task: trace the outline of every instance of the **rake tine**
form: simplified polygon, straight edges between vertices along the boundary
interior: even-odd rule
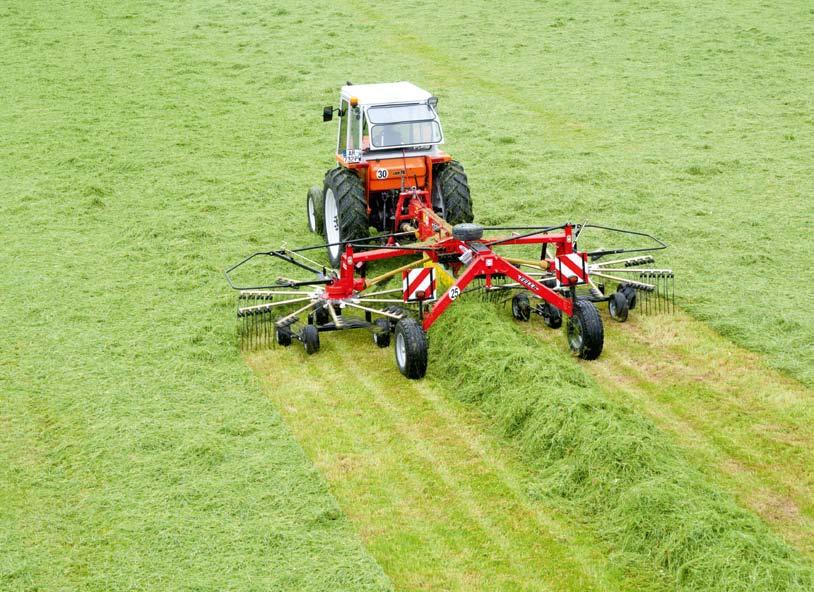
[[[662,300],[662,293],[661,295],[662,287],[661,285],[662,281],[662,275],[657,273],[656,282],[656,298],[657,314],[661,314]]]
[[[645,315],[650,315],[650,291],[645,291],[645,310],[644,308]],[[640,279],[645,283],[649,282],[649,278],[648,278],[646,273],[640,274]]]

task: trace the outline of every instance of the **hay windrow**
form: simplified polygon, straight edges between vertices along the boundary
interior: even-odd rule
[[[605,399],[596,384],[562,352],[519,332],[508,315],[491,305],[469,302],[452,308],[433,330],[431,374],[459,398],[479,406],[506,436],[516,442],[535,471],[535,490],[558,500],[588,521],[623,560],[633,565],[646,563],[665,574],[677,590],[756,591],[798,591],[814,589],[814,567],[776,535],[755,515],[737,505],[730,495],[713,485],[685,459],[680,449],[648,420],[626,408]]]

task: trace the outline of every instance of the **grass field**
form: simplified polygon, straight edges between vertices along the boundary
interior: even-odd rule
[[[0,6],[0,242],[0,588],[11,590],[380,590],[384,589],[705,590],[807,589],[814,554],[811,455],[814,371],[813,240],[814,150],[814,10],[806,3],[531,3],[266,3],[190,2],[9,2]],[[458,395],[466,353],[442,345],[448,325],[432,334],[431,375],[423,384],[404,384],[385,353],[354,337],[328,335],[317,359],[290,349],[242,357],[234,344],[233,302],[220,274],[225,265],[258,248],[307,242],[303,198],[332,162],[333,129],[318,118],[347,78],[357,82],[408,79],[437,93],[449,149],[468,169],[478,222],[591,221],[652,231],[672,245],[660,261],[677,269],[681,314],[608,327],[606,356],[597,364],[577,364],[565,355],[562,334],[513,325],[504,309],[493,314],[504,317],[507,341],[548,361],[549,384],[576,385],[598,409],[619,409],[621,439],[647,432],[639,461],[655,451],[683,471],[674,491],[692,491],[691,524],[719,528],[680,541],[642,527],[653,506],[624,506],[613,487],[603,503],[586,502],[595,491],[562,476],[584,459],[579,446],[550,464],[565,471],[554,482],[536,453],[552,449],[543,429],[529,440],[501,427],[502,407]],[[662,554],[674,548],[693,556],[699,539],[721,553],[683,566]],[[664,544],[656,550],[641,549],[645,535]],[[565,500],[557,488],[568,484],[579,499]],[[458,365],[436,359],[443,351],[460,357]],[[766,543],[764,554],[750,555],[753,543]],[[480,346],[503,349],[487,335]]]

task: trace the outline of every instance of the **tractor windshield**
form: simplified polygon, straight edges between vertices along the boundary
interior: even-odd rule
[[[435,111],[428,104],[411,104],[370,107],[367,111],[367,117],[370,123],[370,134],[372,146],[376,148],[417,146],[435,144],[442,141],[441,129],[436,117]]]

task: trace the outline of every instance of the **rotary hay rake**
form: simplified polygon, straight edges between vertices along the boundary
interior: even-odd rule
[[[427,192],[414,189],[402,192],[410,223],[402,224],[401,231],[343,243],[339,269],[331,269],[310,258],[313,251],[337,245],[329,244],[256,252],[225,270],[228,285],[239,292],[237,314],[240,323],[241,347],[251,350],[274,342],[285,347],[299,340],[310,355],[320,350],[320,333],[356,329],[369,330],[377,347],[388,347],[394,335],[396,364],[407,378],[423,378],[428,364],[427,332],[440,315],[461,296],[478,292],[489,300],[511,301],[512,314],[517,320],[528,321],[533,313],[542,317],[547,326],[558,329],[567,315],[566,331],[569,348],[576,357],[589,360],[599,357],[604,343],[604,329],[595,303],[606,302],[612,319],[625,322],[631,309],[638,308],[646,312],[671,312],[675,306],[674,276],[671,270],[642,267],[655,262],[650,252],[667,248],[663,242],[645,233],[588,224],[564,224],[557,226],[483,226],[467,223],[451,226],[433,210]],[[236,271],[257,258],[272,258],[289,266],[300,278],[281,276],[270,284],[241,286],[232,278]],[[583,233],[590,228],[652,240],[651,246],[583,251],[576,246]],[[520,258],[496,252],[510,246],[540,246],[540,258]],[[379,266],[392,259],[400,265],[369,278],[368,267]],[[604,260],[613,254],[625,257]],[[397,277],[402,284],[391,288]]]

